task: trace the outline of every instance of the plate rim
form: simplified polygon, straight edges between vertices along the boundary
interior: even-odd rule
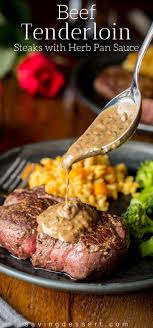
[[[108,295],[123,294],[129,292],[139,291],[153,287],[153,278],[138,280],[131,282],[123,282],[125,283],[116,282],[105,284],[103,286],[103,282],[91,283],[78,281],[69,280],[63,281],[46,278],[38,276],[34,276],[30,274],[16,269],[1,263],[0,264],[0,272],[7,275],[30,283],[48,288],[51,288],[68,292],[82,293],[91,294]],[[69,144],[73,142],[75,138],[67,138],[65,139],[58,139],[39,142],[28,144],[8,150],[7,152],[0,154],[0,161],[6,159],[9,155],[24,151],[25,148],[29,148],[37,146],[42,146],[45,144],[51,145],[64,143]],[[144,146],[149,149],[153,152],[153,144],[139,141],[130,141],[123,146],[128,145],[132,147],[142,147]]]
[[[153,287],[153,278],[146,279],[133,282],[130,282],[124,283],[124,287],[121,283],[109,283],[104,285],[101,283],[90,283],[90,284],[83,282],[73,282],[73,280],[61,281],[40,277],[34,277],[34,276],[27,273],[24,273],[17,270],[13,268],[9,269],[6,265],[0,263],[0,273],[2,273],[14,278],[27,282],[32,284],[37,285],[51,289],[59,290],[69,292],[84,293],[88,294],[111,295],[115,295],[131,292],[144,290]]]

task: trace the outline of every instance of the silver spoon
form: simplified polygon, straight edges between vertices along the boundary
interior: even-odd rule
[[[141,64],[144,56],[148,48],[153,36],[153,23],[152,23],[142,44],[138,54],[134,69],[132,82],[129,88],[124,91],[115,97],[105,105],[104,110],[120,102],[122,103],[123,102],[130,101],[137,105],[137,113],[134,120],[128,130],[118,139],[119,143],[118,142],[119,145],[123,143],[129,138],[133,135],[140,121],[141,113],[141,95],[138,82],[138,77]]]
[[[71,168],[72,164],[82,159],[100,154],[105,153],[109,151],[118,147],[133,135],[139,123],[141,115],[141,94],[139,89],[138,80],[138,76],[141,63],[145,53],[150,43],[153,36],[153,23],[152,23],[140,49],[138,55],[134,70],[132,82],[129,88],[124,91],[109,101],[102,111],[93,122],[85,132],[68,150],[63,159],[63,167],[68,170]],[[108,125],[106,130],[101,130],[106,126],[98,122],[98,119],[104,117],[103,113],[114,107],[118,116],[120,114],[120,122],[124,115],[126,121],[128,116],[128,124],[124,130],[121,128],[123,124],[123,119],[116,127],[115,117],[113,126],[109,125],[109,121],[107,120]],[[95,132],[98,125],[98,136],[95,143]],[[101,136],[105,134],[105,139],[103,145],[101,142]],[[117,133],[113,131],[113,127],[118,128]],[[112,133],[113,138],[111,140],[109,137],[109,133]],[[104,118],[103,123],[106,122]]]

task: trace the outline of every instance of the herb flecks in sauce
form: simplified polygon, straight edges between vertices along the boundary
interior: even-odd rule
[[[66,170],[70,169],[73,163],[83,159],[91,156],[105,153],[109,151],[118,147],[120,143],[120,137],[127,131],[134,120],[137,114],[137,107],[134,103],[128,102],[121,102],[107,109],[100,113],[94,121],[80,138],[69,148],[68,152],[64,155],[63,160],[63,166]]]
[[[37,220],[38,224],[38,231],[49,235],[54,238],[62,241],[71,242],[77,237],[84,234],[84,232],[88,232],[92,231],[93,226],[96,222],[98,218],[98,214],[95,209],[87,205],[82,204],[79,200],[69,200],[66,207],[64,202],[51,206],[46,210],[38,216]]]

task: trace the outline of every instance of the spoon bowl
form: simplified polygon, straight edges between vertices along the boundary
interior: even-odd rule
[[[130,104],[133,109],[133,118],[134,118],[128,128],[125,132],[125,133],[119,136],[113,143],[115,148],[123,143],[129,139],[134,133],[135,132],[140,121],[141,115],[141,111],[142,107],[141,106],[141,95],[140,91],[138,87],[132,83],[130,87],[122,92],[107,103],[103,109],[104,110],[105,110],[113,106],[118,106],[124,107],[124,111],[125,109],[125,105]],[[110,145],[108,145],[104,147],[103,146],[104,152],[107,152],[107,148],[111,146]],[[128,113],[128,107],[127,109],[127,115]]]

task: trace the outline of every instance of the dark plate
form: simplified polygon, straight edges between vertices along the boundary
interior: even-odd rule
[[[127,53],[121,52],[115,52],[108,53],[96,54],[91,57],[82,60],[74,72],[72,78],[72,82],[78,94],[84,102],[88,105],[91,110],[97,114],[99,114],[101,110],[106,104],[108,101],[102,95],[100,96],[95,90],[93,84],[96,77],[100,72],[108,66],[117,65],[123,61],[127,55]],[[152,125],[140,123],[137,129],[145,132],[153,133],[153,123]]]
[[[60,274],[43,270],[35,269],[32,266],[29,260],[23,261],[11,256],[6,250],[0,248],[0,271],[6,274],[26,281],[32,283],[51,288],[69,291],[99,294],[116,294],[139,290],[147,288],[153,287],[153,258],[142,260],[139,259],[135,256],[130,254],[125,264],[109,277],[106,278],[100,281],[93,280],[84,282],[78,282],[72,281]],[[65,140],[53,141],[33,144],[14,149],[0,156],[0,172],[3,173],[14,159],[18,155],[36,162],[45,156],[49,156],[54,157],[58,155],[62,155],[70,145],[73,140]],[[129,142],[117,150],[111,152],[110,156],[112,164],[123,162],[126,164],[131,172],[135,172],[140,163],[141,162],[147,159],[153,159],[153,146],[151,145],[137,142]],[[112,212],[121,213],[126,209],[129,199],[122,197],[116,202],[112,203],[111,208]]]

